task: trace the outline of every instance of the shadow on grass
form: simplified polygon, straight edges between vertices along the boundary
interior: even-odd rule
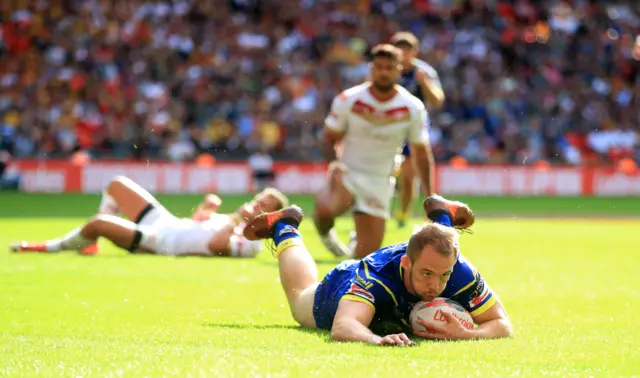
[[[297,325],[273,324],[249,324],[227,323],[204,323],[203,326],[206,327],[227,329],[250,330],[294,330],[311,335],[317,335],[323,337],[327,343],[344,343],[342,342],[331,339],[329,331],[321,329],[304,328],[304,327]],[[422,344],[442,343],[459,342],[463,340],[456,341],[448,340],[436,340],[422,339],[407,332],[407,336],[416,343],[416,347]],[[385,346],[389,348],[394,346]]]
[[[307,328],[297,325],[275,324],[255,324],[239,323],[204,323],[203,326],[205,327],[218,328],[231,329],[260,330],[296,330],[304,333],[325,336],[329,337],[329,332],[325,330],[317,329]]]
[[[321,266],[328,266],[332,268],[338,265],[342,260],[335,259],[314,259],[316,265]],[[276,267],[278,266],[278,262],[274,259],[270,260],[265,260],[259,259],[261,260],[258,260],[260,264]]]

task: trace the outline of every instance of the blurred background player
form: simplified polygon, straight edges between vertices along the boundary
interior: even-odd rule
[[[412,33],[404,31],[395,34],[391,39],[391,43],[403,51],[403,70],[398,83],[424,103],[428,110],[436,110],[441,108],[445,101],[445,95],[436,70],[426,62],[416,58],[420,47],[419,39]],[[407,142],[403,148],[400,169],[400,205],[396,213],[396,217],[399,227],[404,227],[407,219],[410,215],[410,210],[415,191],[415,178],[413,166],[410,157],[410,150]],[[433,153],[429,150],[430,161],[434,162]],[[429,171],[434,172],[433,165]]]
[[[427,195],[432,193],[432,170],[433,165],[428,136],[428,116],[424,105],[405,89],[396,84],[401,74],[401,51],[391,44],[376,45],[371,51],[371,80],[346,90],[334,98],[330,112],[325,121],[323,148],[326,160],[330,163],[328,182],[316,197],[314,223],[325,247],[336,256],[354,256],[361,258],[380,248],[384,235],[392,197],[394,181],[392,177],[393,159],[398,149],[407,141],[411,144],[412,156],[419,171]],[[364,237],[358,238],[354,250],[350,249],[340,241],[334,228],[334,219],[353,208],[356,234]],[[341,151],[336,156],[336,147],[339,143]]]
[[[179,255],[253,257],[261,250],[261,243],[247,241],[242,235],[245,224],[260,213],[278,210],[287,205],[287,198],[275,189],[268,188],[257,195],[251,202],[243,204],[234,214],[220,214],[216,212],[221,203],[220,198],[213,194],[208,194],[192,215],[192,219],[178,218],[172,214],[154,198],[152,194],[131,180],[125,177],[117,177],[112,180],[103,194],[97,215],[89,220],[86,224],[71,231],[63,237],[40,243],[20,242],[12,243],[11,248],[14,252],[56,252],[68,250],[78,250],[85,254],[98,254],[97,243],[98,237],[104,237],[119,247],[132,252],[142,252],[165,255]],[[118,217],[119,212],[125,215],[129,220]]]
[[[463,306],[471,315],[478,326],[472,330],[465,329],[455,317],[446,315],[448,324],[439,328],[419,320],[429,331],[413,331],[418,337],[434,339],[472,339],[509,337],[513,335],[512,325],[501,302],[474,266],[460,254],[459,235],[453,227],[468,228],[474,223],[474,216],[467,205],[434,195],[425,201],[424,208],[428,218],[434,222],[423,227],[411,236],[409,242],[390,246],[379,250],[360,261],[350,260],[343,262],[330,272],[319,283],[315,262],[305,247],[297,229],[304,215],[296,205],[274,213],[259,216],[245,228],[244,234],[249,240],[272,238],[276,247],[274,255],[278,260],[281,281],[294,319],[304,327],[331,330],[332,338],[339,341],[365,342],[380,345],[413,345],[412,341],[402,332],[412,330],[407,321],[412,308],[420,300],[429,302],[438,297],[450,298]]]

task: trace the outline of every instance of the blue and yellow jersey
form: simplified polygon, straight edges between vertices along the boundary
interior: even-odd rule
[[[407,72],[403,72],[398,82],[403,87],[409,91],[413,95],[422,101],[425,105],[429,105],[425,101],[422,90],[416,79],[416,71],[420,70],[425,72],[437,86],[441,86],[440,80],[436,70],[430,64],[418,59],[413,59],[413,68]],[[405,143],[402,150],[402,155],[406,157],[410,157],[410,151],[408,143]]]
[[[318,328],[330,329],[340,300],[347,300],[363,302],[375,309],[375,315],[371,325],[372,329],[392,323],[404,328],[409,328],[409,314],[414,305],[418,302],[419,298],[409,293],[404,284],[404,270],[401,266],[401,257],[406,254],[407,242],[379,249],[361,261],[349,260],[343,262],[326,275],[316,291],[314,305],[314,316]],[[460,304],[475,317],[482,314],[495,303],[496,297],[474,266],[460,254],[449,280],[441,296],[451,299]]]

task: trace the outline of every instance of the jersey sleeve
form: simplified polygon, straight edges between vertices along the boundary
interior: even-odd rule
[[[472,277],[466,285],[451,297],[451,299],[460,304],[473,316],[478,316],[485,312],[495,304],[496,298],[492,290],[480,274],[473,266],[468,267],[471,271],[469,276]]]
[[[396,305],[396,298],[386,282],[386,279],[369,270],[366,262],[361,262],[354,278],[350,283],[350,287],[342,297],[341,299],[346,300],[357,301],[365,303],[371,306],[374,310],[380,306],[387,307]]]
[[[429,143],[429,136],[428,131],[430,122],[429,118],[428,113],[424,105],[419,104],[423,106],[418,106],[413,115],[409,129],[409,134],[407,138],[411,144],[421,145],[425,145]]]
[[[347,127],[348,111],[349,111],[348,104],[348,98],[344,92],[334,98],[331,107],[330,111],[328,115],[325,120],[325,126],[331,130],[338,133],[344,133]]]

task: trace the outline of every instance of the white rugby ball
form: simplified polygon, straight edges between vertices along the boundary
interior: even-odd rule
[[[428,330],[417,322],[418,319],[422,320],[431,325],[440,326],[444,325],[448,322],[442,312],[449,313],[459,320],[463,327],[471,330],[475,327],[473,319],[468,311],[467,311],[458,303],[447,298],[443,298],[439,297],[429,302],[421,301],[414,306],[410,314],[410,320],[413,330],[426,331]]]

